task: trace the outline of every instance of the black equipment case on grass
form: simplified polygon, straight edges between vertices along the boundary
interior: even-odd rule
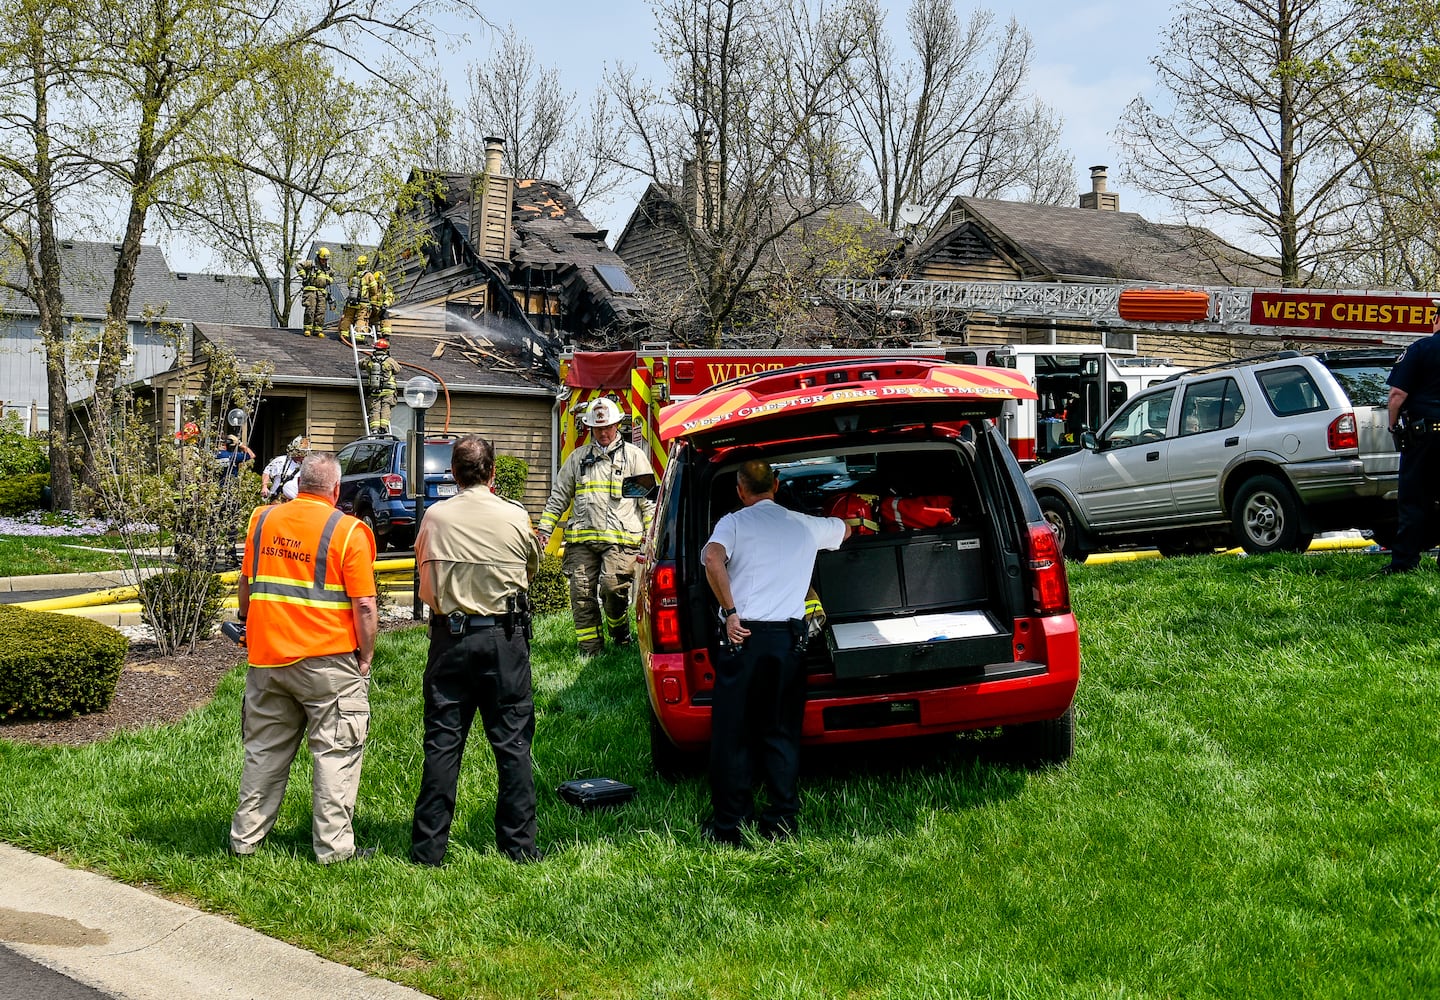
[[[561,784],[557,790],[562,799],[584,810],[588,810],[601,807],[620,805],[634,797],[636,790],[633,786],[608,778],[575,779]]]

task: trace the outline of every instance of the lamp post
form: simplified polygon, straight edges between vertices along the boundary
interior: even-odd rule
[[[423,375],[416,375],[406,382],[403,393],[406,404],[410,407],[415,417],[414,427],[409,431],[409,484],[416,497],[415,535],[417,543],[426,501],[424,416],[426,411],[437,401],[438,387],[435,381]],[[425,615],[420,595],[420,567],[417,550],[413,573],[413,620],[422,621]]]

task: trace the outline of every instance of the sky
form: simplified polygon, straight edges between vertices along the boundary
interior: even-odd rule
[[[1168,216],[1164,203],[1145,202],[1116,181],[1121,160],[1109,137],[1128,101],[1153,86],[1154,74],[1148,60],[1157,52],[1172,10],[1168,3],[1035,0],[1027,3],[977,4],[956,0],[962,19],[979,5],[991,11],[1000,25],[1013,16],[1034,40],[1031,86],[1035,94],[1058,111],[1064,121],[1064,143],[1075,158],[1077,190],[1090,191],[1090,165],[1110,166],[1109,190],[1121,192],[1121,210],[1138,211],[1158,221]],[[517,4],[493,16],[502,27],[508,23],[535,48],[538,62],[558,67],[565,88],[578,92],[581,105],[600,83],[606,65],[620,61],[637,66],[642,75],[663,81],[665,68],[653,51],[652,14],[644,0],[615,0],[607,4],[586,0],[554,0],[545,4]],[[596,224],[617,236],[644,186],[601,211],[587,212]],[[476,32],[469,50],[445,59],[462,71],[465,64],[484,61],[494,37]],[[898,43],[903,43],[905,0],[889,0],[888,29]],[[466,88],[461,81],[451,86],[452,99]]]
[[[1074,157],[1077,191],[1090,191],[1090,166],[1109,166],[1109,190],[1119,192],[1121,211],[1136,211],[1155,221],[1176,221],[1164,201],[1142,199],[1135,191],[1127,191],[1119,177],[1121,159],[1109,136],[1128,101],[1154,85],[1151,64],[1171,15],[1170,4],[1138,1],[1089,3],[1051,0],[1011,3],[987,5],[1000,25],[1013,16],[1034,38],[1031,90],[1064,118],[1063,142]],[[479,1],[500,29],[509,24],[534,47],[538,63],[558,68],[563,87],[577,94],[576,105],[583,110],[608,68],[620,62],[637,67],[641,76],[663,82],[666,70],[654,51],[652,13],[644,0],[563,0],[503,7]],[[498,32],[446,21],[450,43],[437,65],[450,86],[451,99],[459,102],[468,89],[465,79],[466,66],[483,62],[498,42]],[[607,206],[585,206],[586,215],[600,228],[609,230],[612,244],[644,190],[644,182],[637,180]],[[177,244],[167,250],[173,269],[209,270],[203,249]],[[890,12],[887,24],[896,43],[903,43],[905,0],[887,0]],[[963,20],[976,6],[955,0]]]

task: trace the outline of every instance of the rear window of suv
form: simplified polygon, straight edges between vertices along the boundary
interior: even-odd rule
[[[1356,406],[1382,407],[1386,405],[1389,391],[1388,378],[1394,360],[1367,360],[1327,362],[1327,366],[1345,391],[1352,404]]]
[[[1323,410],[1327,405],[1322,393],[1310,374],[1299,366],[1270,369],[1256,373],[1256,377],[1273,412],[1280,417]]]

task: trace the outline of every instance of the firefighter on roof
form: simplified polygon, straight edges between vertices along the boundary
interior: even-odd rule
[[[593,435],[588,444],[575,450],[561,468],[537,528],[542,550],[567,507],[574,507],[565,532],[565,552],[562,568],[568,579],[578,645],[582,653],[598,653],[605,649],[600,617],[614,645],[624,645],[630,641],[628,614],[630,588],[640,544],[655,510],[653,501],[622,498],[620,485],[626,477],[652,472],[644,452],[619,437],[620,411],[614,401],[601,397],[590,404],[582,419]]]
[[[318,249],[316,261],[304,260],[299,268],[302,281],[302,302],[304,310],[304,335],[309,336],[325,337],[324,328],[327,308],[332,301],[330,288],[333,278],[330,268],[330,251],[326,246]]]
[[[390,417],[395,401],[398,388],[397,378],[400,373],[400,365],[389,355],[387,339],[382,335],[376,340],[374,350],[364,357],[360,363],[365,376],[365,390],[369,405],[368,421],[370,434],[390,434]]]
[[[390,333],[389,308],[394,302],[394,294],[382,269],[378,265],[372,270],[366,271],[361,278],[359,316],[359,325],[363,327],[372,327],[379,337],[388,337]]]
[[[353,327],[357,333],[368,333],[368,313],[361,313],[362,298],[361,291],[363,278],[368,268],[368,258],[363,254],[356,259],[354,268],[347,282],[347,293],[343,311],[339,324],[339,332],[342,336],[348,333]]]

